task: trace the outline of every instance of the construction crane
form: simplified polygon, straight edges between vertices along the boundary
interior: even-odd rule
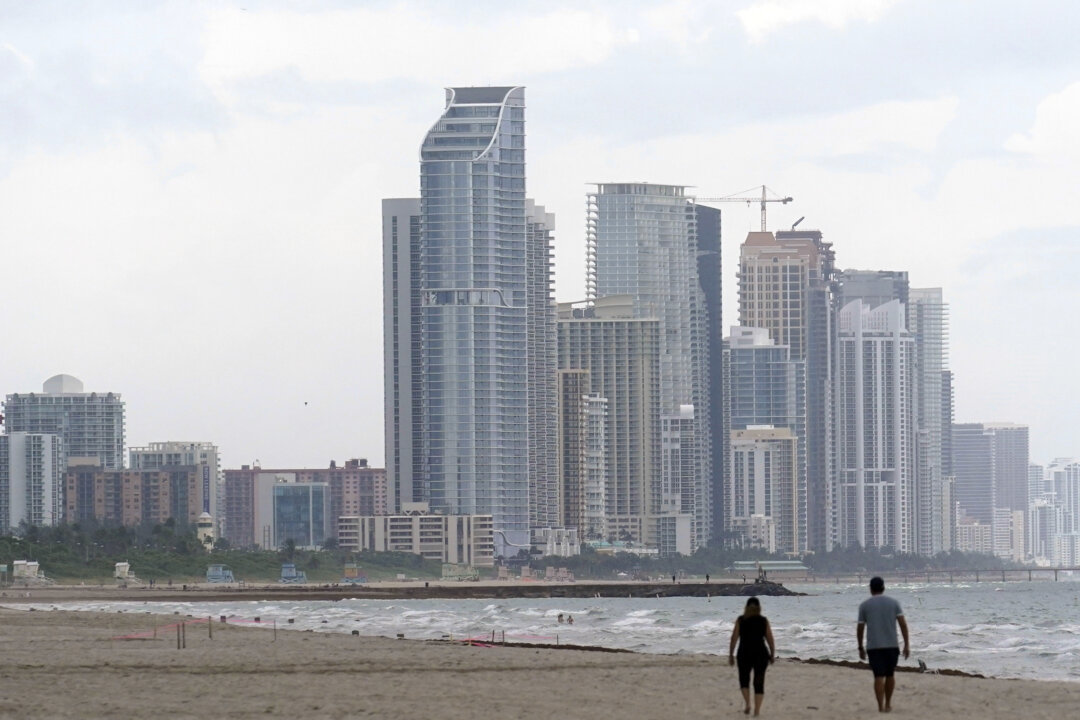
[[[792,197],[782,197],[763,185],[760,188],[760,198],[746,196],[750,192],[757,193],[757,187],[752,188],[727,196],[716,198],[696,198],[697,203],[744,202],[748,205],[756,201],[760,202],[761,224],[761,231],[766,232],[766,203],[775,202],[786,204],[793,201]],[[769,197],[767,193],[771,193],[775,197]]]

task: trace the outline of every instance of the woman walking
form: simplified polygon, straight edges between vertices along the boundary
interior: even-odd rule
[[[744,714],[749,714],[751,710],[750,701],[750,687],[751,671],[753,671],[754,703],[753,715],[759,715],[764,696],[764,679],[767,666],[775,660],[775,645],[768,619],[762,615],[760,602],[757,597],[750,597],[746,603],[743,615],[736,619],[730,643],[729,656],[729,663],[735,665],[737,659],[740,689],[745,702]]]

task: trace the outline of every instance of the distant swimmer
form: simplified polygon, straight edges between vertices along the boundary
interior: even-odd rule
[[[563,624],[564,622],[564,615],[563,613],[559,613],[557,619],[557,620],[559,624]]]
[[[885,586],[883,578],[875,576],[870,581],[871,597],[860,604],[858,612],[857,631],[858,650],[860,659],[868,661],[874,676],[874,690],[880,712],[890,712],[892,696],[895,684],[894,672],[900,653],[897,641],[896,628],[898,624],[903,636],[903,655],[905,659],[910,656],[908,627],[900,603],[893,598],[884,595]],[[867,640],[864,648],[864,634]]]
[[[569,615],[567,619],[567,624],[572,625],[574,624],[574,620],[572,615]]]

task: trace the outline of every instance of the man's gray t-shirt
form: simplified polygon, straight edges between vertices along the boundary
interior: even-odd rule
[[[898,617],[904,615],[899,602],[891,597],[882,594],[871,597],[860,604],[858,614],[858,623],[866,625],[866,649],[895,648],[899,647],[896,630]]]

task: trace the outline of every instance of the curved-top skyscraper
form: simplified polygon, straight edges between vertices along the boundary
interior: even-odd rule
[[[422,492],[433,510],[456,514],[492,514],[496,533],[496,554],[510,555],[529,545],[529,498],[526,318],[526,231],[524,89],[519,87],[447,88],[445,111],[425,137],[421,149],[420,253],[417,259],[420,290],[420,468]]]

